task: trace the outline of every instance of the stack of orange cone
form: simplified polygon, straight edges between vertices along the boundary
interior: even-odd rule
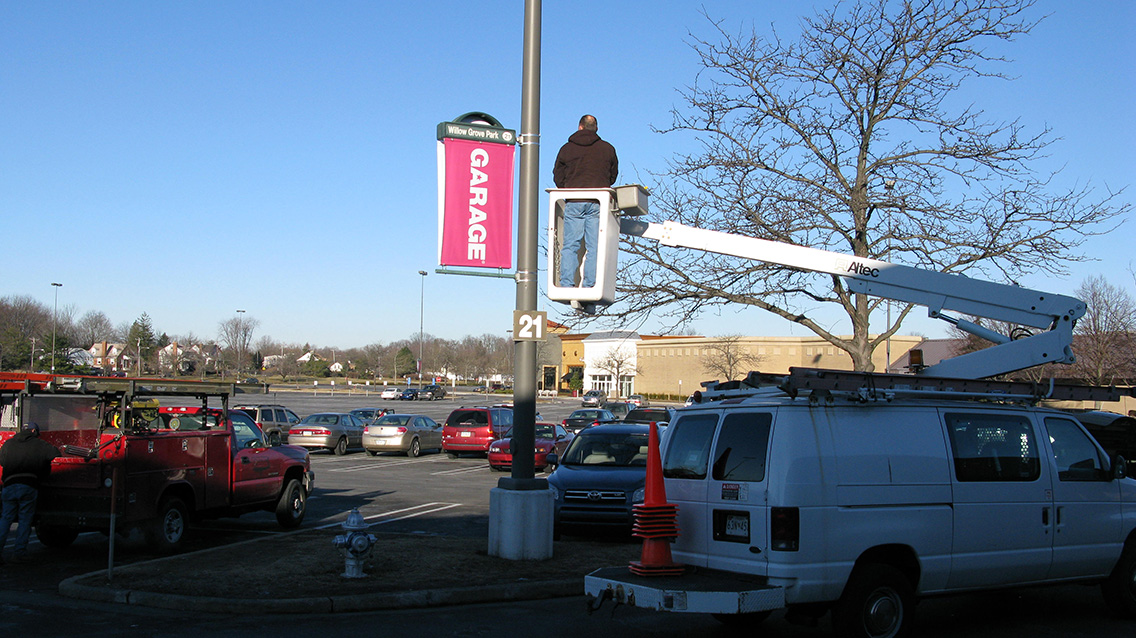
[[[681,575],[686,567],[672,561],[670,543],[679,533],[676,522],[677,506],[666,502],[665,487],[662,473],[661,458],[656,423],[650,423],[649,442],[644,503],[633,506],[634,523],[633,534],[644,539],[640,561],[631,561],[629,567],[632,573],[643,576],[658,576]]]

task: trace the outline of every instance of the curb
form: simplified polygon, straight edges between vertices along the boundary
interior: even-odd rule
[[[504,602],[575,596],[583,594],[583,579],[566,579],[547,581],[529,581],[480,586],[338,596],[280,599],[241,599],[171,594],[93,586],[80,583],[81,580],[102,574],[102,570],[68,578],[60,583],[58,590],[61,595],[72,598],[177,610],[222,613],[243,613],[254,607],[260,613],[295,613],[299,614],[336,613],[434,607],[465,604]]]

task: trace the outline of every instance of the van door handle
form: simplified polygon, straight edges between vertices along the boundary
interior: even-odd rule
[[[1043,507],[1042,514],[1042,521],[1044,526],[1049,526],[1050,507]]]

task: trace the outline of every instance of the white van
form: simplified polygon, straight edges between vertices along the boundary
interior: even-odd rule
[[[1124,477],[1124,459],[1109,456],[1073,416],[1064,412],[1008,402],[920,398],[902,398],[902,393],[806,391],[793,398],[772,388],[683,408],[670,425],[662,460],[667,502],[677,505],[679,534],[670,547],[674,562],[688,566],[684,577],[634,577],[624,568],[605,568],[585,577],[585,588],[593,603],[606,599],[656,610],[712,613],[729,622],[759,622],[775,608],[814,618],[831,610],[834,629],[843,636],[896,637],[908,631],[916,597],[957,592],[1076,581],[1101,583],[1108,605],[1129,617],[1136,615],[1136,481]]]

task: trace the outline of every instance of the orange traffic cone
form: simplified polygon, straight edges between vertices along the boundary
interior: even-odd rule
[[[650,423],[644,503],[633,507],[634,522],[633,535],[644,539],[640,561],[630,561],[629,569],[632,573],[642,576],[682,575],[686,567],[672,561],[670,542],[679,534],[676,522],[677,506],[666,502],[665,487],[663,478],[656,423]]]

